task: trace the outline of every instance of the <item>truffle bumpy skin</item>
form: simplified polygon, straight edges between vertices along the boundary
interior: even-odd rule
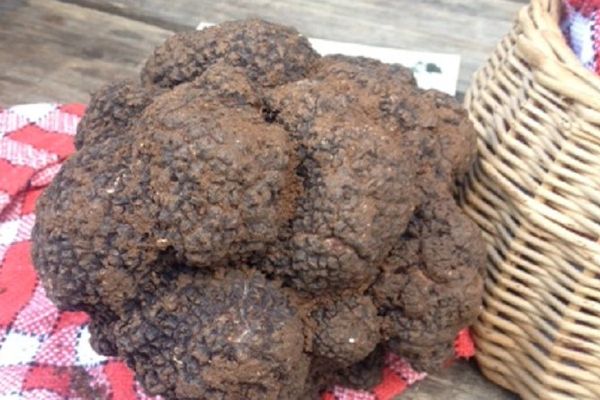
[[[33,252],[35,263],[50,297],[63,309],[88,311],[92,317],[92,344],[100,353],[124,357],[148,392],[179,399],[307,399],[334,383],[360,387],[375,383],[386,351],[393,350],[424,371],[440,367],[452,354],[452,343],[457,332],[476,318],[481,300],[484,245],[476,227],[461,212],[452,198],[454,182],[466,172],[475,155],[475,134],[460,106],[448,95],[418,89],[408,69],[367,59],[338,56],[320,57],[295,30],[256,20],[227,23],[201,31],[175,35],[158,48],[146,63],[139,82],[119,82],[95,93],[75,139],[77,148],[38,203]]]

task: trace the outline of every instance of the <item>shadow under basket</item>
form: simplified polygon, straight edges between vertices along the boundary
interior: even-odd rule
[[[519,13],[514,29],[498,46],[492,57],[476,75],[465,100],[467,109],[478,133],[479,158],[470,172],[460,196],[463,208],[482,229],[488,245],[488,260],[483,311],[474,327],[478,364],[489,379],[527,399],[600,399],[600,77],[585,69],[568,46],[560,30],[561,0],[534,0]]]

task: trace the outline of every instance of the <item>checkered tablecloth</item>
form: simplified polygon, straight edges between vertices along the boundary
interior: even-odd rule
[[[563,0],[563,11],[562,15],[561,28],[570,47],[582,63],[586,68],[600,74],[600,0]]]
[[[35,219],[35,201],[59,170],[63,161],[74,151],[73,140],[77,125],[86,108],[80,104],[31,104],[0,110],[0,400],[112,399],[117,400],[150,399],[135,380],[132,371],[120,360],[99,355],[90,347],[88,326],[89,318],[84,312],[60,312],[46,296],[31,261],[30,251],[31,247],[30,236]],[[408,385],[425,378],[425,374],[416,372],[402,359],[390,353],[387,357],[383,381],[369,392],[350,390],[338,387],[323,397],[329,400],[389,400],[401,393]],[[456,342],[457,357],[471,357],[475,352],[469,333],[466,329],[460,333]]]

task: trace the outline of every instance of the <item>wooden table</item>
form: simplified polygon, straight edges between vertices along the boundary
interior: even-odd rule
[[[218,21],[254,16],[259,16],[272,21],[295,26],[307,36],[327,39],[410,49],[458,53],[462,56],[459,95],[464,92],[474,71],[482,64],[500,39],[509,29],[516,12],[524,5],[524,0],[292,0],[285,1],[255,0],[220,1],[214,0],[183,0],[166,2],[161,0],[0,0],[0,106],[31,102],[87,102],[91,91],[112,80],[135,77],[144,60],[154,47],[175,31],[193,28],[200,21]],[[401,397],[405,400],[506,400],[517,398],[487,382],[472,363],[458,362],[453,367],[431,376],[424,382],[415,386]]]

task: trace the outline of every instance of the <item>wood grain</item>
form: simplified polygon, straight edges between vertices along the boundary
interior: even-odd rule
[[[430,376],[425,380],[412,386],[400,397],[396,400],[518,400],[518,396],[504,390],[483,378],[480,372],[474,362],[458,361],[451,367]]]
[[[220,22],[226,20],[253,17],[257,17],[297,27],[306,36],[318,38],[408,49],[456,53],[462,55],[462,65],[458,88],[459,92],[465,91],[475,70],[482,65],[503,35],[507,33],[517,12],[525,4],[524,0],[373,0],[238,0],[234,1],[188,0],[172,1],[167,8],[163,0],[64,0],[120,14],[136,20],[150,22],[169,29],[180,30],[196,26],[199,21]]]
[[[88,102],[90,92],[110,80],[135,78],[140,67],[155,45],[159,44],[172,33],[155,26],[69,4],[65,4],[52,0],[2,0],[0,11],[0,106],[30,102]]]

